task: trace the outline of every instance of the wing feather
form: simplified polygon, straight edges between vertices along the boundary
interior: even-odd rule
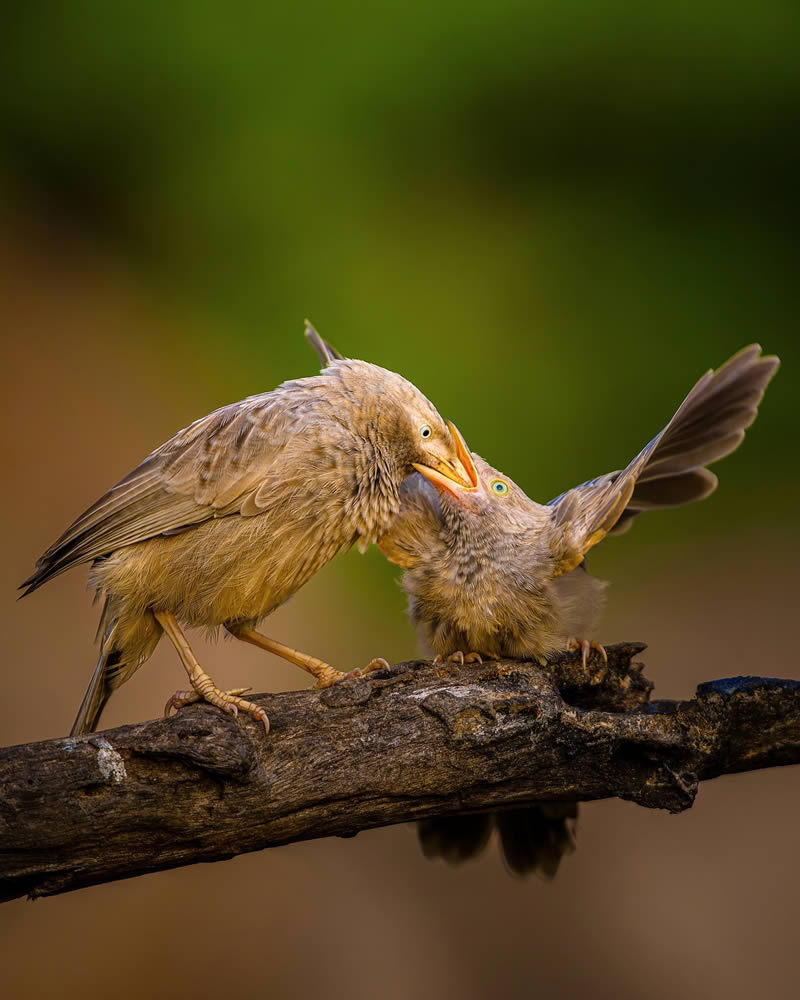
[[[742,441],[746,428],[752,424],[767,385],[780,363],[775,356],[761,356],[761,346],[754,344],[737,353],[717,370],[705,373],[692,389],[665,428],[648,443],[626,468],[591,480],[561,495],[551,502],[554,529],[552,547],[557,574],[568,572],[581,562],[586,552],[610,533],[621,533],[629,528],[633,518],[640,512],[693,502],[709,495],[717,486],[717,477],[704,467],[732,452]]]
[[[213,518],[239,513],[260,514],[260,508],[245,507],[248,499],[264,481],[290,434],[291,412],[277,403],[276,393],[265,393],[222,408],[192,423],[154,451],[146,460],[85,511],[42,556],[33,575],[22,585],[30,592],[52,577],[81,562],[101,557],[116,549],[163,534],[175,534]]]

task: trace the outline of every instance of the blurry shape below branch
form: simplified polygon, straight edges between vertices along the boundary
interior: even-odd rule
[[[465,665],[405,663],[316,692],[306,690],[256,697],[272,719],[272,734],[242,715],[237,721],[206,704],[184,708],[177,716],[83,736],[0,749],[0,899],[48,895],[173,867],[213,860],[300,840],[333,835],[348,836],[368,828],[456,813],[513,807],[532,802],[579,801],[616,797],[675,812],[691,807],[700,781],[728,773],[800,762],[800,681],[740,677],[701,684],[692,701],[649,701],[652,686],[631,659],[645,647],[625,643],[609,649],[609,666],[582,666],[579,655],[565,655],[547,669],[517,661]]]

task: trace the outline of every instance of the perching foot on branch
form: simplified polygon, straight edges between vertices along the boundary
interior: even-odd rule
[[[243,713],[236,720],[207,704],[188,704],[172,717],[88,735],[0,749],[0,899],[47,895],[172,867],[213,860],[309,838],[354,834],[372,827],[458,813],[614,796],[676,813],[692,806],[700,781],[740,771],[800,762],[800,681],[741,677],[701,684],[689,701],[649,701],[652,686],[633,659],[643,648],[640,643],[608,646],[608,666],[584,665],[579,657],[565,655],[544,669],[530,662],[452,663],[404,663],[342,681],[318,692],[308,690],[252,696],[272,721],[272,735],[265,741],[262,726]]]

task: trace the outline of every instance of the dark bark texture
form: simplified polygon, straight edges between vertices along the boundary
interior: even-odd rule
[[[317,692],[308,690],[254,697],[270,714],[271,734],[247,717],[234,719],[205,704],[184,708],[176,716],[90,735],[0,749],[0,899],[43,896],[187,864],[213,861],[302,839],[353,835],[364,829],[439,815],[553,800],[590,800],[614,796],[674,813],[692,806],[699,781],[739,771],[800,762],[800,681],[739,677],[702,684],[693,699],[682,702],[650,701],[651,686],[633,659],[643,648],[642,644],[610,646],[607,668],[594,653],[587,669],[574,653],[545,668],[526,662],[467,664],[404,663]]]

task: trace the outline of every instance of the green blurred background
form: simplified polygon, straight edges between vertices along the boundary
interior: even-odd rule
[[[4,352],[3,626],[7,650],[0,744],[65,734],[92,669],[95,614],[78,570],[17,605],[13,590],[70,520],[173,431],[217,406],[316,369],[301,332],[305,315],[342,351],[403,372],[458,424],[471,446],[540,499],[626,462],[667,419],[700,373],[754,339],[784,361],[742,450],[716,468],[722,487],[707,504],[646,518],[591,559],[594,572],[613,581],[601,640],[642,639],[660,697],[688,697],[699,681],[737,672],[797,676],[794,625],[800,588],[796,518],[800,494],[796,439],[800,81],[795,3],[776,1],[657,5],[565,2],[307,3],[295,7],[32,1],[5,12],[0,55],[0,320]],[[785,768],[704,785],[694,810],[676,818],[613,801],[583,808],[577,852],[552,885],[510,879],[495,852],[459,871],[423,861],[408,827],[364,833],[353,841],[321,841],[0,909],[4,979],[13,997],[72,996],[93,987],[125,997],[290,995],[481,997],[795,997],[798,771]],[[339,557],[270,621],[269,634],[349,668],[378,655],[401,660],[418,652],[392,568],[375,551]],[[257,651],[197,640],[202,659],[222,686],[297,687],[306,677]],[[184,679],[172,650],[164,649],[110,702],[108,725],[151,717]],[[193,956],[189,937],[203,931],[209,941]]]

